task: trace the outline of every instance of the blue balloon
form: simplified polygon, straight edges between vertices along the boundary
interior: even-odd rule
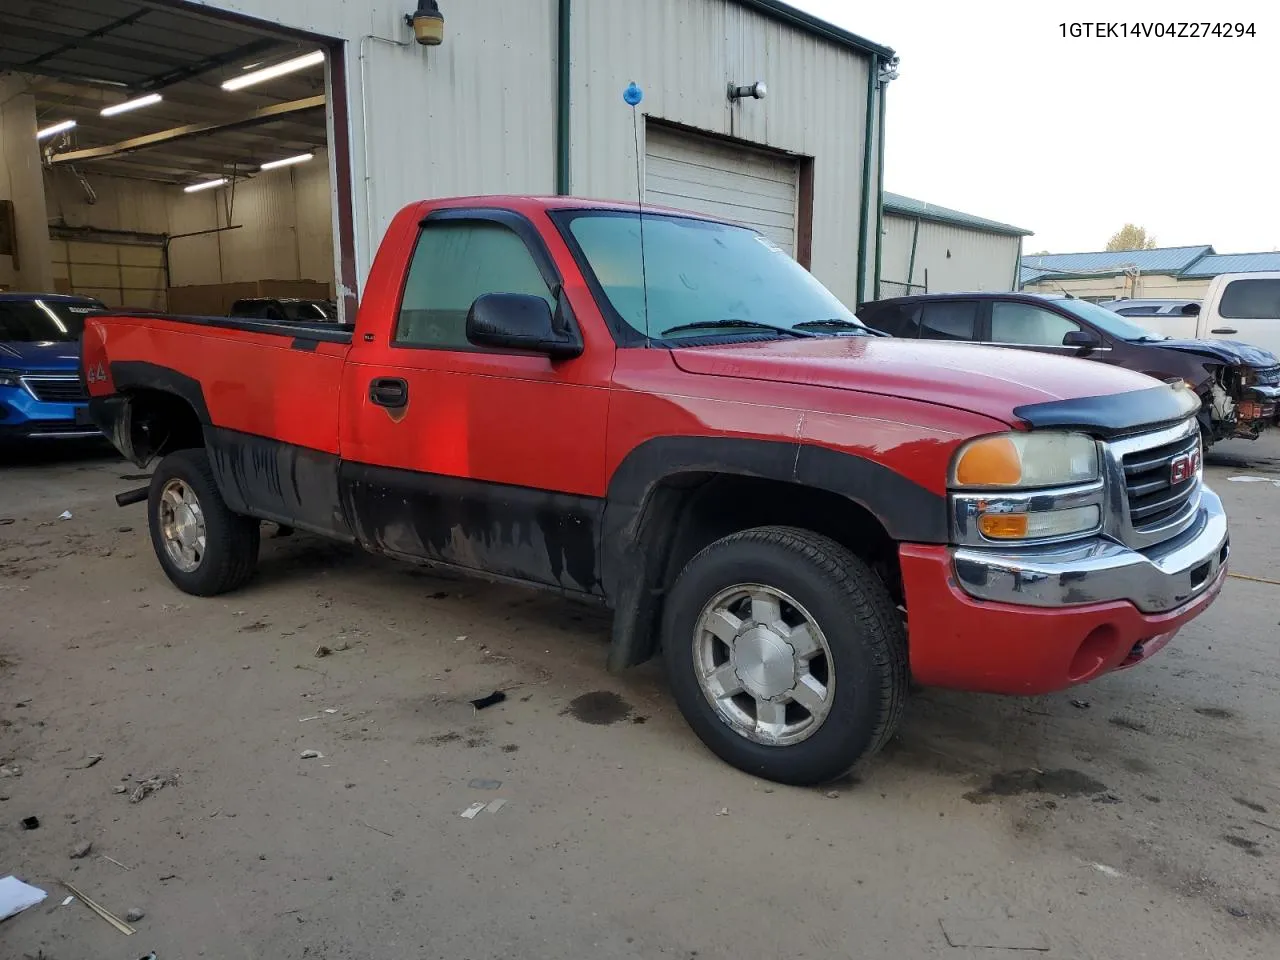
[[[625,90],[623,94],[623,98],[626,103],[633,107],[637,106],[643,99],[643,91],[635,82],[631,82]]]

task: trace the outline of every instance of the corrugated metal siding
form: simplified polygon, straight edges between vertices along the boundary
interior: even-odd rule
[[[1078,272],[1085,273],[1117,271],[1121,272],[1131,265],[1145,272],[1158,272],[1175,273],[1184,269],[1205,255],[1213,252],[1211,246],[1188,246],[1135,251],[1104,251],[1081,253],[1038,255],[1030,255],[1022,257],[1022,265],[1026,268],[1066,273]]]
[[[637,164],[629,111],[621,101],[621,91],[633,79],[645,88],[644,114],[816,158],[812,271],[844,299],[855,300],[862,150],[870,57],[727,0],[579,0],[574,5],[571,177],[575,195],[634,201]],[[557,0],[470,0],[445,6],[446,40],[440,48],[396,47],[364,36],[407,38],[402,16],[412,4],[352,4],[341,0],[212,0],[210,5],[345,40],[359,273],[366,275],[371,254],[392,216],[402,204],[425,197],[498,192],[552,193],[555,187],[556,45]],[[769,84],[769,98],[731,106],[725,95],[727,83],[759,80]],[[368,118],[362,117],[361,56],[366,58]],[[367,140],[370,161],[366,172],[362,144]]]
[[[576,3],[573,22],[572,191],[577,195],[622,200],[635,200],[636,174],[631,112],[621,101],[621,92],[632,79],[646,90],[640,110],[649,116],[815,158],[812,272],[851,305],[857,294],[856,264],[862,152],[869,59],[850,50],[794,30],[728,0],[647,0],[642,4],[613,0]],[[769,88],[767,99],[730,104],[726,96],[727,84],[764,80]]]
[[[927,270],[928,292],[987,291],[1007,291],[1013,289],[1018,247],[1018,237],[962,228],[926,220],[920,222],[913,276],[915,284],[924,285]],[[907,272],[915,220],[886,215],[882,269],[882,296],[900,295],[901,291],[885,289],[885,282],[905,284],[908,280]]]

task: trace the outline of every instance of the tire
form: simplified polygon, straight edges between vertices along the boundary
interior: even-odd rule
[[[663,649],[670,683],[678,706],[697,736],[722,760],[751,775],[790,785],[815,785],[835,779],[882,748],[898,727],[908,691],[907,646],[902,618],[885,587],[864,562],[832,539],[805,530],[783,527],[762,527],[730,535],[707,546],[686,565],[670,592],[664,608]],[[795,677],[791,692],[815,684],[826,691],[814,710],[797,701],[779,706],[791,694],[778,691]],[[766,621],[771,614],[770,597],[779,600],[778,629],[763,630],[756,625],[756,602],[763,602]],[[823,650],[803,666],[794,651],[821,646]],[[721,696],[737,684],[766,684],[730,697]],[[710,672],[727,678],[727,686],[699,679]],[[797,634],[795,624],[806,621],[817,628],[820,643],[810,629]],[[728,612],[727,619],[702,619],[712,609]],[[730,632],[735,652],[721,639],[715,631]],[[778,645],[784,626],[792,630],[784,647]],[[733,599],[748,586],[746,601]],[[714,621],[717,630],[699,628]]]
[[[260,525],[258,520],[233,513],[227,506],[218,490],[205,449],[186,449],[168,455],[159,463],[152,477],[148,499],[148,524],[154,550],[164,572],[179,589],[189,594],[206,597],[218,595],[238,588],[251,577],[256,567],[260,542]],[[203,522],[204,545],[179,558],[170,549],[171,538],[166,534],[166,519],[179,515],[185,520],[184,531],[195,532],[200,528],[190,522],[194,516]],[[186,503],[194,501],[195,511],[174,513],[172,498],[166,502],[166,492]]]

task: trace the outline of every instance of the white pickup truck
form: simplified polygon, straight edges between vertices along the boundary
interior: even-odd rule
[[[1280,271],[1242,274],[1223,274],[1212,279],[1198,313],[1189,311],[1159,312],[1139,317],[1138,322],[1154,332],[1177,338],[1206,338],[1238,340],[1280,355]]]

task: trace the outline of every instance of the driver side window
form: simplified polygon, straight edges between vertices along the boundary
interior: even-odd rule
[[[1080,330],[1080,325],[1057,314],[1026,303],[997,301],[992,303],[990,342],[1029,346],[1063,346],[1063,340],[1067,333]]]
[[[466,318],[474,301],[482,295],[493,293],[528,294],[544,298],[554,311],[555,301],[525,242],[512,230],[495,222],[451,220],[425,224],[422,229],[409,266],[393,341],[394,345],[456,350],[473,350],[466,336]]]

